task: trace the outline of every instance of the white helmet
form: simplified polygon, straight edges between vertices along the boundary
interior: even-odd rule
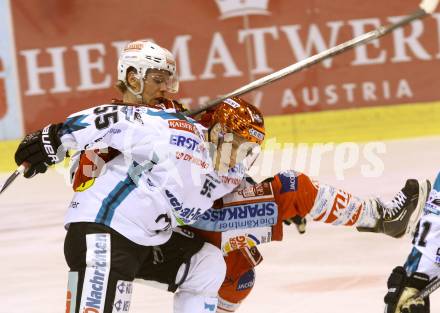
[[[126,47],[121,52],[118,63],[118,80],[123,81],[131,92],[138,95],[143,92],[143,84],[140,92],[134,92],[129,86],[126,80],[127,74],[127,70],[131,67],[135,68],[139,79],[144,78],[148,69],[167,70],[170,74],[170,78],[167,82],[167,91],[171,93],[176,93],[178,90],[179,84],[176,71],[176,63],[174,57],[170,51],[152,42],[144,40],[139,40],[128,43]]]

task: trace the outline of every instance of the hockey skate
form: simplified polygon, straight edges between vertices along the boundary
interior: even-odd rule
[[[428,180],[420,181],[413,179],[408,179],[405,185],[394,197],[391,202],[386,204],[378,199],[372,200],[379,216],[377,223],[374,227],[357,227],[357,230],[361,232],[368,232],[383,233],[395,238],[399,238],[413,229],[420,216],[423,209],[431,188],[431,184]]]

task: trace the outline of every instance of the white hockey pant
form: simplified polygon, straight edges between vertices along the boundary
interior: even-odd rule
[[[218,300],[217,295],[219,289],[224,280],[226,272],[226,265],[221,251],[216,247],[206,242],[201,250],[191,257],[190,267],[186,279],[180,286],[174,296],[174,313],[212,313],[216,312]],[[186,265],[182,265],[177,273],[176,282],[180,281],[184,274]]]

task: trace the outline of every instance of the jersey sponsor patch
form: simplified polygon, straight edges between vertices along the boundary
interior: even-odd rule
[[[278,215],[278,208],[275,202],[261,202],[257,203],[236,206],[224,207],[220,209],[210,209],[203,214],[200,219],[192,226],[196,228],[209,231],[217,231],[217,232],[235,229],[244,229],[271,226],[276,224]]]
[[[223,184],[227,184],[237,186],[241,183],[242,179],[243,178],[238,177],[234,177],[222,175],[220,178]]]
[[[71,201],[70,206],[69,204],[69,208],[73,208],[74,209],[78,208],[78,207],[80,204],[80,202],[75,201]]]
[[[170,136],[170,140],[169,143],[176,146],[185,148],[186,149],[192,151],[200,151],[199,148],[200,142],[192,138],[181,135],[176,135],[174,134]]]
[[[264,182],[259,184],[249,184],[241,185],[229,194],[223,197],[223,201],[224,205],[228,206],[241,204],[253,202],[268,201],[274,201],[273,191],[271,184],[267,182]]]
[[[281,189],[280,193],[283,193],[292,191],[296,191],[298,187],[298,182],[297,175],[295,171],[284,171],[286,172],[282,172],[278,175],[281,182]]]
[[[200,168],[206,169],[209,167],[209,163],[193,156],[190,154],[178,151],[176,153],[176,159],[190,162],[196,165],[202,167]]]
[[[241,291],[252,288],[254,286],[255,280],[255,273],[253,269],[250,270],[242,275],[240,277],[238,281],[236,289],[237,291]]]
[[[249,229],[244,232],[241,230],[233,230],[222,232],[221,249],[225,255],[232,251],[239,249],[246,248],[251,248],[263,243],[267,243],[271,241],[272,236],[272,232],[271,227],[259,227],[261,228]]]
[[[90,234],[86,235],[87,248],[86,257],[86,261],[87,265],[84,277],[83,287],[80,307],[78,312],[91,313],[103,313],[110,268],[110,234],[104,233],[99,234]]]
[[[174,194],[165,188],[165,193],[172,208],[172,211],[179,225],[188,225],[192,224],[197,220],[198,220],[202,213],[203,212],[201,208],[189,208],[183,207],[182,203],[173,195]]]
[[[196,126],[186,121],[180,120],[169,120],[168,123],[169,128],[190,132],[194,134],[198,135],[198,131]]]
[[[438,191],[434,189],[432,189],[429,195],[428,201],[426,202],[425,207],[425,213],[432,213],[438,215],[440,215],[440,191]]]
[[[118,313],[129,312],[129,310],[131,302],[132,290],[133,290],[132,286],[132,282],[119,280],[117,283],[115,292],[115,296],[112,313]]]

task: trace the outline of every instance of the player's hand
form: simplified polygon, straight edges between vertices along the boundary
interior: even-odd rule
[[[287,225],[295,224],[295,225],[297,229],[300,234],[304,234],[306,230],[306,226],[307,222],[305,217],[302,217],[298,215],[297,215],[293,217],[282,221]]]
[[[387,282],[388,288],[388,292],[385,297],[384,300],[386,304],[385,309],[385,313],[430,313],[429,297],[422,299],[411,299],[429,283],[429,278],[426,274],[415,272],[408,277],[404,268],[400,266],[395,268],[394,268]]]
[[[401,309],[401,313],[430,313],[429,306],[430,305],[426,305],[425,300],[418,298],[416,299],[412,299],[408,301],[403,305]],[[414,289],[417,293],[418,291]]]
[[[42,173],[46,172],[48,166],[59,162],[63,160],[66,154],[66,153],[62,146],[58,132],[62,124],[50,124],[43,129],[29,134],[21,141],[15,153],[15,163],[19,166],[25,162],[28,166],[24,174],[26,178],[32,177],[38,173]]]

